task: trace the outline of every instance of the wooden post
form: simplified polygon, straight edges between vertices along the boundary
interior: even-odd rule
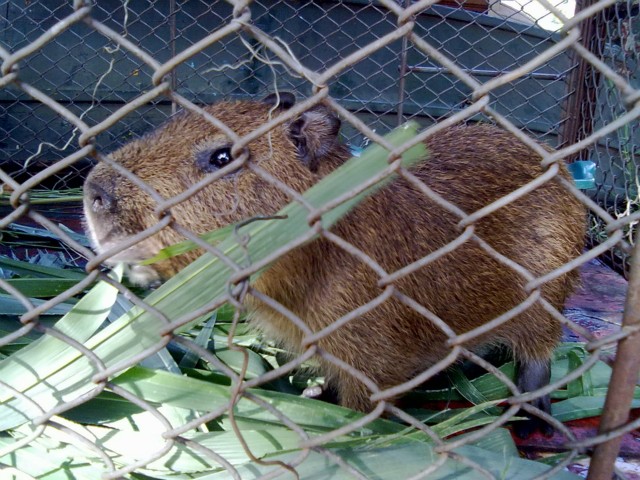
[[[568,95],[564,102],[562,109],[562,116],[559,135],[559,148],[565,147],[577,142],[590,135],[593,130],[593,119],[596,106],[596,96],[599,80],[599,72],[594,68],[583,58],[574,52],[574,67],[571,71],[567,80],[567,87]],[[596,55],[601,57],[606,27],[600,13],[586,19],[580,24],[582,45]],[[576,13],[596,3],[598,0],[576,0]],[[588,152],[582,151],[564,159],[569,163],[579,159],[585,159]]]

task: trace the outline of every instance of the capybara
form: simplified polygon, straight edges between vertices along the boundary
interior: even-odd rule
[[[470,214],[542,175],[541,158],[510,133],[489,124],[458,125],[435,133],[425,142],[430,156],[411,171],[435,192]],[[254,287],[300,317],[315,333],[381,294],[380,276],[369,265],[323,237],[285,254],[258,278]],[[320,348],[359,370],[382,390],[409,380],[450,353],[446,335],[433,322],[395,296],[345,324],[317,342]],[[457,333],[467,332],[512,309],[527,297],[522,277],[469,240],[453,251],[395,282],[396,291],[428,309]],[[365,199],[330,230],[365,253],[390,274],[438,249],[459,236],[458,219],[401,177]],[[475,223],[475,233],[498,252],[540,277],[581,254],[585,232],[585,207],[557,181],[552,180]],[[166,198],[174,196],[232,161],[230,139],[197,113],[181,113],[154,131],[112,152],[111,157]],[[250,161],[299,192],[303,192],[351,157],[348,148],[339,141],[340,120],[328,107],[318,105],[249,144]],[[291,200],[286,193],[245,166],[221,178],[172,209],[172,216],[183,226],[199,234],[258,215],[273,215]],[[105,164],[98,164],[86,179],[84,204],[88,235],[99,252],[156,223],[155,203],[148,194]],[[480,354],[489,347],[508,347],[518,367],[517,387],[531,392],[549,383],[551,354],[561,336],[561,325],[537,302],[532,307],[486,334],[466,342],[465,347]],[[164,247],[185,239],[169,227],[111,259],[129,263],[132,281],[144,284],[166,279],[197,257],[196,251],[149,266],[135,265]],[[256,101],[221,102],[204,108],[238,134],[244,136],[294,104],[294,95],[284,93]],[[294,352],[302,351],[303,334],[290,320],[250,295],[246,299],[250,320],[269,337]],[[319,358],[322,372],[341,405],[365,412],[373,408],[370,391],[361,381],[326,359]],[[559,311],[576,282],[576,271],[544,284],[542,296]],[[550,401],[547,395],[532,403],[549,413]],[[547,425],[533,418],[522,431]],[[559,175],[570,178],[563,164]]]

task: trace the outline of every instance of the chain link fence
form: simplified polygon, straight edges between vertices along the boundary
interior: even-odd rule
[[[13,316],[3,310],[0,374],[1,423],[0,462],[13,478],[43,478],[56,468],[79,478],[316,478],[508,478],[526,470],[526,478],[565,478],[567,465],[596,448],[588,478],[611,477],[620,437],[639,425],[627,420],[638,373],[638,273],[631,272],[623,329],[600,338],[569,319],[541,297],[542,288],[606,252],[627,274],[638,210],[637,118],[640,114],[636,39],[637,3],[605,0],[579,4],[575,16],[544,0],[537,3],[546,13],[489,2],[377,1],[311,2],[255,1],[203,2],[199,1],[109,2],[4,2],[0,48],[0,177],[7,202],[0,225],[3,229],[24,220],[43,228],[86,259],[86,276],[70,270],[53,279],[59,290],[41,300],[9,279],[0,279],[0,287],[18,306]],[[324,223],[335,208],[358,197],[374,180],[354,176],[347,187],[320,207],[262,166],[250,163],[248,150],[306,111],[325,108],[342,118],[341,138],[357,156],[370,143],[386,148],[389,165],[373,176],[376,182],[395,173],[456,218],[461,236],[432,253],[387,271]],[[288,214],[300,221],[283,234],[270,230],[279,220],[270,216],[226,230],[227,238],[214,247],[182,225],[177,211],[229,171],[226,167],[174,195],[160,193],[137,177],[136,166],[106,155],[136,138],[154,144],[144,133],[182,115],[181,110],[205,119],[231,139],[232,168],[243,167],[296,205]],[[541,176],[475,211],[463,212],[415,177],[398,159],[417,145],[462,122],[496,124],[539,155],[545,171]],[[555,270],[536,276],[496,251],[474,231],[475,224],[549,182],[559,184],[590,211],[590,247]],[[499,268],[517,272],[527,294],[514,307],[482,326],[458,335],[396,284],[467,242],[474,242]],[[315,237],[359,260],[375,273],[378,291],[369,302],[351,306],[325,329],[313,332],[282,298],[273,298],[251,279],[270,264]],[[353,365],[331,354],[324,343],[334,332],[391,300],[446,332],[449,355],[401,384],[380,388]],[[94,164],[108,165],[151,198],[147,211],[157,222],[123,242],[93,253],[81,239],[59,223],[49,201],[37,202],[37,192],[78,189]],[[535,306],[584,339],[583,353],[561,357],[569,366],[543,389],[523,393],[506,370],[477,356],[464,342],[500,326]],[[208,254],[151,294],[102,270],[102,263],[168,229],[173,242],[188,238]],[[500,383],[498,399],[475,397],[478,406],[446,416],[393,403],[398,394],[406,394],[462,358],[477,365]],[[618,352],[599,435],[580,439],[557,419],[526,403],[550,392],[570,391],[579,382],[584,389],[592,370],[602,371],[615,346]],[[503,452],[493,457],[477,445],[482,438],[503,439],[505,423],[516,418],[521,408],[551,424],[564,438],[560,455],[533,466]],[[373,410],[363,415],[292,396],[292,386],[314,386],[308,367],[321,362],[367,386]],[[262,99],[271,92],[294,92],[300,102],[244,135],[218,111],[202,108],[223,99]],[[245,326],[247,301],[267,305],[302,331],[300,353],[284,352]],[[590,159],[596,163],[595,185],[582,191],[558,174],[560,162]],[[413,119],[420,125],[417,137],[396,144],[380,134]],[[220,278],[209,279],[212,264],[224,264]],[[47,452],[50,460],[35,468],[38,452]],[[183,281],[189,294],[170,294]],[[557,150],[542,149],[536,140],[545,142]],[[79,463],[64,461],[81,455]]]
[[[620,218],[632,214],[638,210],[638,194],[637,131],[637,123],[631,122],[621,127],[612,135],[600,141],[580,154],[596,162],[596,188],[590,193],[613,217]],[[585,45],[604,63],[633,86],[638,85],[638,48],[634,33],[638,30],[638,4],[618,3],[594,16],[590,19],[588,27],[592,33]],[[569,137],[583,137],[607,124],[622,113],[624,102],[615,86],[597,70],[586,66],[583,79],[576,84],[576,107],[580,113],[579,119],[572,127]],[[616,247],[605,255],[608,263],[628,277],[629,269],[629,256]],[[590,238],[593,244],[599,244],[606,236],[606,228],[595,215],[591,220]],[[625,229],[625,237],[630,243],[634,243],[636,222],[630,222]]]

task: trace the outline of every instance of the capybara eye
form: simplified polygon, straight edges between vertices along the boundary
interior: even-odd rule
[[[204,149],[196,153],[196,158],[195,158],[197,167],[204,173],[209,173],[214,172],[226,166],[234,160],[231,153],[231,145],[223,146],[213,149]]]
[[[209,158],[209,163],[211,167],[218,169],[223,167],[230,163],[233,159],[231,153],[231,147],[223,147],[212,152]]]

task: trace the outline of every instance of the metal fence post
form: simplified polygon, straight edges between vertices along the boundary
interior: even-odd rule
[[[619,342],[619,344],[599,429],[599,434],[604,434],[626,423],[628,419],[630,406],[640,370],[640,363],[638,356],[640,349],[640,337],[637,333],[628,336]],[[631,263],[631,272],[623,320],[623,328],[640,325],[640,242],[637,241]],[[622,437],[619,435],[595,447],[589,474],[587,480],[601,480],[611,478]]]

